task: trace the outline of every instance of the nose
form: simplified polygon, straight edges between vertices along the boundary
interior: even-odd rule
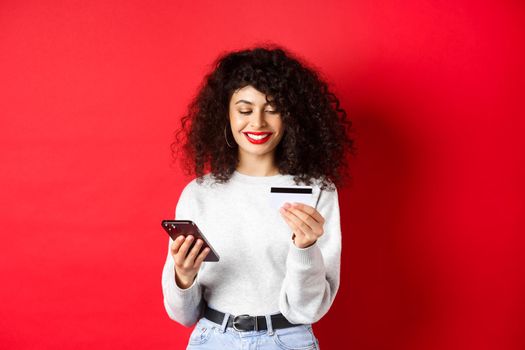
[[[250,123],[251,127],[256,128],[261,128],[265,126],[266,124],[264,113],[264,111],[262,111],[258,113],[252,113],[252,117],[250,121]]]

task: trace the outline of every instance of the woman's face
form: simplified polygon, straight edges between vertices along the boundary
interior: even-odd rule
[[[229,107],[229,115],[230,123],[233,135],[239,147],[239,152],[260,156],[273,152],[283,136],[284,128],[280,114],[276,112],[275,106],[267,102],[264,94],[257,90],[253,86],[249,85],[234,92],[230,100]]]

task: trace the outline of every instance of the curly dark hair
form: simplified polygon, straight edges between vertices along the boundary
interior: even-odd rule
[[[275,163],[281,174],[293,175],[294,182],[310,185],[312,179],[317,179],[322,189],[331,188],[332,184],[338,186],[344,182],[348,169],[347,154],[355,152],[354,143],[349,134],[352,123],[348,120],[346,111],[341,107],[338,98],[329,90],[328,85],[319,72],[280,46],[273,44],[263,44],[250,48],[221,54],[212,64],[213,68],[202,81],[197,93],[189,105],[187,114],[181,118],[181,127],[175,134],[175,140],[171,144],[172,155],[176,160],[178,151],[181,147],[184,154],[182,165],[186,175],[196,175],[198,183],[202,183],[205,172],[209,171],[211,176],[216,182],[223,183],[228,181],[238,165],[238,146],[228,147],[225,141],[224,128],[229,125],[229,102],[233,93],[238,89],[250,85],[267,96],[273,97],[276,110],[280,113],[284,127],[283,137],[275,149]],[[233,139],[231,128],[227,127],[228,139]]]

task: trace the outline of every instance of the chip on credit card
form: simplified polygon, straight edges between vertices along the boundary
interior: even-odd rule
[[[280,187],[270,187],[269,201],[270,205],[277,210],[283,206],[286,202],[290,203],[297,202],[303,203],[315,207],[315,200],[311,186],[284,186]]]

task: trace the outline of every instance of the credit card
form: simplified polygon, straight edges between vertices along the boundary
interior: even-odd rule
[[[277,210],[286,202],[290,203],[297,202],[303,203],[315,207],[315,199],[312,190],[312,186],[286,186],[282,187],[271,187],[269,195],[269,205]]]

